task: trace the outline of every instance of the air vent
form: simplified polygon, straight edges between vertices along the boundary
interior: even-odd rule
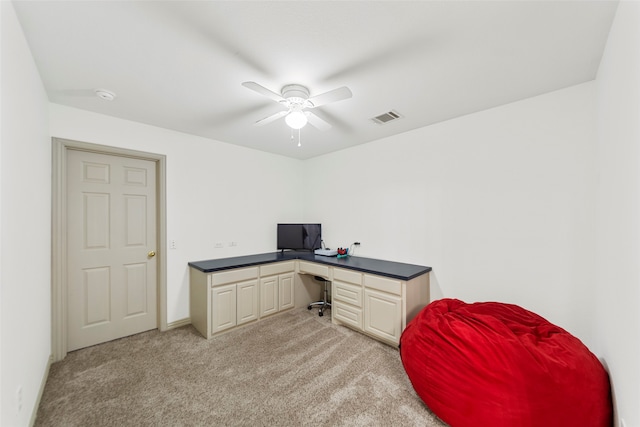
[[[402,117],[399,113],[393,110],[372,118],[373,121],[379,124],[385,124],[392,121],[396,120]]]

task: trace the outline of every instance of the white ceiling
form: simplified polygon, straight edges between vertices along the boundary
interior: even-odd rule
[[[594,79],[618,2],[612,1],[181,1],[48,1],[16,1],[14,4],[51,102],[301,159],[305,159]],[[301,148],[291,138],[291,132],[282,119],[261,127],[253,123],[282,109],[279,104],[240,85],[252,80],[278,93],[285,84],[297,83],[308,87],[312,96],[343,86],[350,87],[354,97],[313,109],[314,113],[332,124],[334,128],[323,132],[308,125],[301,130]],[[394,109],[405,117],[384,125],[375,124],[371,118]],[[101,100],[93,92],[100,87],[118,94],[113,102]]]

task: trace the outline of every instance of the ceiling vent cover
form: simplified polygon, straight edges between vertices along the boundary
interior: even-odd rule
[[[376,123],[381,124],[385,124],[392,121],[396,120],[402,117],[399,113],[393,110],[388,112],[387,112],[375,117],[370,120],[372,120]]]

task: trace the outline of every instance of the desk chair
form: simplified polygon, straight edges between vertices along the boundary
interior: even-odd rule
[[[331,303],[329,302],[328,291],[328,286],[331,282],[320,276],[314,276],[315,280],[323,282],[323,300],[315,302],[310,303],[307,308],[310,310],[314,307],[319,307],[318,315],[323,317],[325,308],[331,308]]]

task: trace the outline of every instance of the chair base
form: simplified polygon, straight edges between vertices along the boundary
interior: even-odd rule
[[[315,278],[316,280],[324,282],[323,293],[323,300],[315,302],[310,303],[306,309],[310,310],[314,307],[319,307],[318,316],[324,316],[324,310],[331,307],[331,303],[329,302],[328,287],[329,281],[321,277],[317,276]]]
[[[324,301],[319,301],[311,303],[310,303],[306,309],[310,310],[314,307],[319,307],[318,313],[319,317],[324,315],[324,310],[327,308],[331,309],[331,303]]]

